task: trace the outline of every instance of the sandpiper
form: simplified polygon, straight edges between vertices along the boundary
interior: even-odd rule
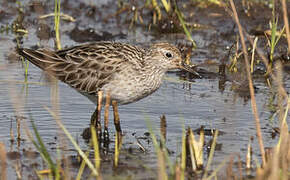
[[[145,97],[157,90],[160,86],[164,75],[168,70],[177,69],[183,69],[187,71],[194,72],[193,70],[184,64],[179,50],[174,46],[167,43],[158,43],[154,44],[147,49],[123,43],[109,42],[104,41],[80,45],[57,51],[52,51],[44,49],[33,50],[29,49],[19,49],[19,54],[27,59],[32,63],[51,75],[69,85],[88,97],[95,103],[97,103],[97,95],[100,90],[105,94],[110,93],[111,100],[115,100],[120,104],[127,104],[136,101]]]
[[[77,90],[81,93],[85,95],[97,105],[97,107],[91,118],[91,125],[96,126],[101,138],[101,129],[100,115],[102,102],[106,101],[104,121],[104,138],[105,142],[109,142],[108,124],[108,115],[109,108],[108,103],[112,102],[114,113],[114,122],[116,130],[118,134],[122,133],[116,104],[127,104],[136,101],[145,97],[157,90],[160,86],[164,75],[168,70],[175,69],[183,69],[190,72],[195,73],[191,68],[184,64],[179,50],[174,46],[167,43],[156,43],[146,50],[137,46],[121,43],[103,41],[75,46],[67,49],[56,51],[52,51],[44,49],[33,50],[29,49],[18,49],[20,55],[24,56],[32,63],[51,75],[64,82]],[[82,134],[84,139],[90,139],[90,129],[86,128]]]

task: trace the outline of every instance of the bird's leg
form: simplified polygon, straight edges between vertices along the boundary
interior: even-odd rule
[[[102,91],[98,91],[98,100],[97,111],[98,115],[97,117],[97,121],[96,125],[97,125],[98,136],[101,140],[102,129],[101,124],[101,111],[102,105],[103,93]]]
[[[102,130],[101,125],[101,116],[102,100],[103,93],[104,92],[100,91],[98,93],[98,101],[97,106],[92,116],[91,117],[91,125],[95,127],[96,127],[98,138],[101,139]]]
[[[104,132],[103,134],[104,138],[104,142],[109,142],[109,135],[108,128],[109,118],[108,120],[109,115],[110,99],[110,95],[108,91],[106,94],[106,95],[105,111],[104,112]]]
[[[112,104],[114,116],[114,123],[116,131],[118,135],[119,139],[118,137],[119,142],[118,140],[119,143],[120,141],[119,137],[120,138],[121,138],[122,132],[121,128],[119,115],[118,112],[118,106],[116,101],[114,100],[113,99]]]

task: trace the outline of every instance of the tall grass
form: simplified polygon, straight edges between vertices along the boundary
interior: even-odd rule
[[[61,0],[55,0],[55,10],[54,15],[55,13],[55,20],[54,18],[55,24],[55,28],[54,26],[55,31],[55,35],[56,37],[55,41],[57,49],[60,50],[61,48],[60,33],[59,34],[60,18],[60,4]]]
[[[267,163],[266,162],[265,157],[265,153],[263,140],[262,136],[261,131],[260,121],[257,108],[255,97],[255,92],[254,90],[252,77],[250,71],[250,67],[248,57],[247,48],[245,42],[244,33],[241,25],[239,19],[233,0],[230,0],[230,4],[233,11],[234,17],[234,19],[237,25],[238,25],[239,33],[242,45],[242,49],[244,54],[244,58],[246,69],[248,82],[249,84],[251,100],[252,110],[255,120],[256,127],[256,131],[260,148],[262,159],[263,164]]]
[[[289,21],[288,17],[287,10],[286,0],[281,0],[282,4],[282,9],[283,15],[284,25],[286,33],[286,35],[288,46],[288,54],[290,54],[290,34],[289,25]]]
[[[30,117],[33,130],[36,137],[36,142],[34,139],[30,134],[29,132],[28,134],[30,139],[39,152],[40,152],[41,156],[45,161],[49,167],[49,168],[51,171],[52,175],[56,177],[60,177],[58,173],[60,172],[57,169],[56,165],[53,161],[45,146],[43,141],[39,133],[38,132],[36,125],[35,125],[33,120],[32,117]]]
[[[242,44],[246,67],[249,84],[251,95],[252,108],[255,118],[257,135],[260,146],[260,149],[262,157],[262,166],[257,168],[257,179],[288,179],[289,174],[288,169],[289,171],[290,162],[289,158],[290,146],[288,127],[286,119],[288,115],[289,103],[289,98],[283,87],[282,79],[283,79],[281,64],[277,62],[277,75],[274,75],[270,70],[269,74],[272,79],[278,84],[277,89],[278,95],[280,98],[279,103],[281,118],[284,114],[280,121],[280,136],[279,140],[277,144],[274,148],[274,153],[269,155],[267,159],[266,159],[261,132],[260,123],[257,112],[255,99],[253,91],[252,77],[250,75],[250,71],[249,64],[247,59],[247,55],[244,36],[244,32],[239,22],[238,16],[236,11],[235,6],[232,0],[229,1],[231,5],[236,23],[237,23]],[[258,48],[257,47],[257,52],[263,61],[266,67],[268,68],[271,66]],[[272,27],[272,46],[274,49],[277,42],[277,39],[274,37],[276,29]],[[285,107],[283,106],[283,102],[287,99],[287,106]],[[254,44],[251,38],[247,35],[248,40],[253,44]],[[275,21],[274,26],[278,25]],[[273,13],[273,21],[275,17]]]
[[[273,7],[272,8],[272,20],[270,22],[271,36],[270,41],[268,41],[270,49],[270,65],[268,69],[268,71],[270,71],[274,60],[274,52],[276,48],[276,46],[281,37],[284,32],[285,29],[285,25],[283,28],[280,33],[279,31],[278,33],[278,16],[276,14],[276,5],[275,0],[272,0]]]
[[[183,17],[181,13],[178,9],[177,7],[175,10],[175,12],[177,15],[179,20],[186,35],[189,41],[192,43],[194,49],[195,47],[196,49],[196,44],[194,40],[193,41],[192,36],[187,27]]]

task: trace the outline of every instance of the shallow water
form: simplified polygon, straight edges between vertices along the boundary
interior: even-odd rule
[[[182,126],[196,129],[203,126],[207,129],[217,129],[224,133],[218,137],[218,143],[222,144],[221,150],[215,152],[213,164],[213,169],[225,159],[236,153],[240,154],[243,160],[245,157],[247,145],[251,136],[255,137],[256,131],[248,92],[243,92],[236,90],[236,84],[243,84],[233,77],[224,83],[224,89],[221,88],[222,80],[219,76],[197,79],[192,79],[181,81],[177,72],[167,74],[160,89],[151,95],[137,102],[127,105],[119,106],[119,111],[122,129],[125,133],[124,142],[124,149],[134,148],[139,152],[135,158],[140,156],[141,164],[154,168],[156,163],[154,149],[152,143],[142,142],[149,153],[143,153],[139,150],[134,136],[143,137],[148,130],[146,123],[148,119],[158,135],[160,124],[160,116],[165,114],[167,122],[167,146],[169,150],[174,152],[171,156],[173,160],[179,155],[181,148]],[[28,139],[23,128],[25,121],[30,128],[30,117],[32,117],[42,138],[50,151],[55,154],[60,131],[55,121],[50,114],[44,107],[52,107],[51,100],[51,89],[46,76],[40,69],[30,64],[28,71],[28,84],[24,84],[25,78],[23,65],[14,54],[16,45],[14,39],[16,35],[10,32],[1,34],[0,47],[0,141],[6,145],[6,150],[10,152],[17,152],[21,153],[21,158],[16,158],[23,164],[29,162],[29,158],[23,157],[23,149],[35,149]],[[85,3],[83,9],[71,9],[63,5],[63,11],[74,16],[75,12],[76,23],[61,22],[61,41],[63,47],[79,44],[69,34],[77,24],[84,29],[93,28],[98,33],[104,31],[112,33],[115,37],[108,39],[118,41],[147,46],[154,41],[167,41],[174,44],[186,41],[186,37],[181,33],[173,34],[157,34],[153,31],[148,31],[143,27],[138,26],[128,31],[128,23],[118,24],[114,17],[107,23],[99,21],[100,17],[93,19],[83,14],[91,6]],[[229,17],[219,21],[211,21],[210,17],[203,17],[200,21],[216,28],[199,29],[193,32],[193,37],[199,47],[193,52],[192,63],[201,64],[209,60],[219,63],[226,54],[226,47],[235,42],[235,34],[228,27],[231,21]],[[62,82],[58,82],[59,98],[59,109],[61,120],[69,131],[78,141],[82,148],[86,148],[87,144],[81,137],[82,131],[89,126],[90,118],[95,109],[95,105],[79,93]],[[268,120],[272,114],[268,106],[272,94],[262,79],[255,79],[255,85],[257,89],[256,98],[261,124],[265,147],[273,146],[278,139],[271,137],[272,128],[278,126],[276,117],[273,121]],[[34,20],[38,15],[36,11],[29,12],[28,8],[30,1],[25,1],[23,5],[27,24],[28,35],[23,38],[23,47],[30,47],[39,44],[45,47],[54,47],[53,40],[41,40],[36,36],[37,24]],[[12,144],[10,138],[10,127],[12,127],[15,139],[17,134],[16,127],[16,108],[13,104],[21,104],[19,116],[24,117],[21,121],[21,139],[19,146],[15,140]],[[8,21],[0,20],[0,25],[11,24],[18,14],[6,9],[6,7],[15,7],[15,3],[3,3],[0,10],[8,14],[10,18]],[[108,1],[103,1],[103,5],[97,3],[97,11],[100,11],[103,17],[115,12],[116,7],[110,9]],[[10,160],[8,164],[8,177],[16,177],[14,168],[15,160]],[[258,139],[254,138],[253,147],[253,155],[259,159]],[[218,65],[204,65],[204,68],[211,72],[218,73]],[[113,118],[111,109],[110,114],[110,136],[113,137],[114,131]],[[53,11],[53,4],[44,4],[48,9],[44,8],[44,14]],[[289,91],[289,77],[287,73],[285,77],[286,90]],[[70,144],[67,153],[71,155],[77,155]],[[49,26],[53,27],[53,18],[45,21]],[[79,3],[72,3],[71,7],[79,7]],[[103,7],[109,12],[103,12],[99,7]],[[25,175],[29,176],[29,172],[22,171]],[[221,23],[225,25],[224,29],[220,28]],[[41,160],[39,155],[34,161]],[[205,141],[209,141],[211,137],[207,137]],[[112,143],[109,150],[113,150]],[[123,34],[122,38],[117,34]],[[227,38],[223,35],[228,33]],[[196,22],[194,17],[192,22]]]

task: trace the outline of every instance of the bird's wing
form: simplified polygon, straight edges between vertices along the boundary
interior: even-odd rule
[[[41,49],[42,50],[37,50],[23,49],[19,50],[20,55],[24,56],[31,62],[45,71],[80,91],[85,92],[90,94],[94,94],[113,77],[115,73],[122,71],[129,64],[135,64],[132,66],[142,66],[142,61],[143,49],[137,49],[137,55],[135,50],[133,49],[138,47],[118,43],[104,42],[99,43],[95,43],[77,46],[55,52]],[[132,60],[133,56],[138,56],[139,60]]]

